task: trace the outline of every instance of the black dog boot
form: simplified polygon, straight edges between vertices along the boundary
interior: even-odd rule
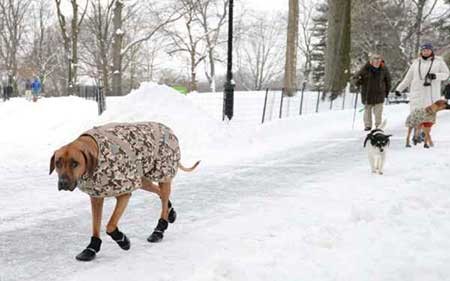
[[[161,218],[160,218],[156,227],[152,234],[147,238],[147,241],[153,243],[160,242],[163,238],[164,231],[166,230],[168,226],[168,222],[165,220]]]
[[[92,236],[91,239],[90,243],[81,253],[76,256],[76,259],[80,261],[89,261],[93,260],[96,256],[96,252],[97,253],[100,251],[101,245],[102,242],[100,238]]]
[[[168,222],[170,223],[174,223],[176,219],[177,215],[177,214],[173,207],[172,208],[172,204],[170,200],[169,199],[168,206],[169,210],[168,217]]]
[[[117,228],[112,232],[107,232],[108,235],[124,250],[129,250],[130,248],[130,242],[127,236]]]
[[[419,135],[419,143],[421,143],[425,141],[425,133],[423,132],[422,131]]]
[[[431,147],[427,144],[424,144],[424,148],[428,148],[427,149]]]

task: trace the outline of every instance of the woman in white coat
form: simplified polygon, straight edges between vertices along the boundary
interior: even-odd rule
[[[418,108],[424,108],[441,98],[441,82],[445,80],[449,77],[449,69],[444,60],[440,57],[434,56],[433,47],[431,43],[424,43],[420,49],[420,54],[418,58],[414,60],[402,82],[396,87],[395,94],[398,95],[409,86],[410,90],[409,98],[410,102],[410,110],[412,111]]]

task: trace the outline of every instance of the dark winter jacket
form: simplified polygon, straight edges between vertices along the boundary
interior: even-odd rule
[[[450,100],[450,81],[445,87],[443,91],[443,94],[442,95],[446,98],[444,99]]]
[[[375,104],[384,103],[385,97],[387,97],[389,93],[391,86],[391,77],[389,71],[386,66],[385,67],[383,62],[378,69],[374,67],[369,63],[365,64],[361,70],[355,75],[354,79],[357,86],[361,86],[361,92],[362,100],[363,104]]]

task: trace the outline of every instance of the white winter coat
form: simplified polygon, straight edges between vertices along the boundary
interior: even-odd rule
[[[441,82],[449,77],[449,69],[444,60],[440,57],[435,57],[433,62],[429,59],[425,60],[421,57],[414,60],[402,82],[398,86],[396,90],[400,92],[409,87],[410,95],[409,93],[410,107],[411,111],[418,108],[424,108],[441,98]],[[428,72],[436,74],[436,79],[431,81],[431,86],[423,86],[425,77],[429,69],[431,70]],[[420,73],[419,70],[419,64],[420,66]]]

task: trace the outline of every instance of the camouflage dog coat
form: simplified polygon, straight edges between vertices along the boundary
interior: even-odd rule
[[[435,123],[436,117],[436,113],[433,113],[430,109],[424,108],[419,108],[421,109],[416,109],[412,112],[410,114],[407,118],[405,124],[405,126],[410,128],[419,126],[421,124],[425,122],[428,122]]]
[[[98,164],[92,176],[86,174],[81,177],[78,183],[79,189],[93,197],[107,197],[116,196],[134,191],[142,186],[142,177],[154,182],[164,182],[169,180],[176,175],[180,158],[180,152],[178,140],[171,129],[159,123],[149,122],[143,123],[114,123],[96,127],[82,134],[90,136],[94,138],[98,146],[99,151],[98,160]]]

